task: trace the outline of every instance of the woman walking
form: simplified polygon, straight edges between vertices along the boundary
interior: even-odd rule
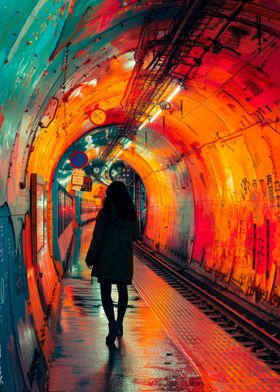
[[[91,272],[92,276],[96,276],[100,285],[102,305],[109,323],[109,333],[106,339],[106,343],[113,343],[117,336],[123,336],[123,319],[127,308],[128,300],[128,294],[127,285],[132,283],[133,271],[133,253],[132,244],[138,237],[138,227],[134,205],[130,196],[124,183],[120,181],[114,181],[107,188],[103,207],[98,214],[91,242],[86,259],[86,264],[93,267]],[[115,317],[111,292],[112,284],[117,284],[118,296],[117,320]]]

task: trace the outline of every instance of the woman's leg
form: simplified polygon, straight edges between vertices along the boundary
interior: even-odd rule
[[[102,281],[101,283],[100,281],[101,299],[103,308],[109,323],[109,324],[113,324],[115,321],[115,317],[114,313],[113,302],[111,296],[111,283],[106,282]]]
[[[122,323],[127,307],[128,303],[128,294],[127,285],[124,281],[124,283],[121,283],[117,284],[118,294],[119,295],[118,302],[118,313],[117,320]]]

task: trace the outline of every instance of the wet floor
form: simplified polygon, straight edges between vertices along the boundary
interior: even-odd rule
[[[95,278],[90,284],[90,273],[84,262],[85,253],[88,245],[93,225],[88,225],[77,233],[74,256],[67,275],[63,282],[63,286],[61,294],[61,311],[57,328],[56,345],[49,371],[49,391],[55,392],[64,391],[122,392],[155,391],[159,392],[164,391],[208,391],[196,370],[183,354],[173,343],[164,331],[160,321],[136,291],[133,286],[129,286],[129,305],[124,323],[124,336],[116,341],[114,345],[107,346],[105,340],[108,330],[107,321],[101,305],[99,286]],[[113,296],[116,306],[117,293],[114,287]]]

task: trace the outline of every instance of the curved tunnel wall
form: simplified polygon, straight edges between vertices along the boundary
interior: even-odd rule
[[[160,150],[157,144],[158,134],[150,130],[149,134],[150,142],[154,148],[136,147],[136,151],[125,152],[120,156],[132,166],[136,172],[138,172],[145,186],[147,194],[147,223],[145,231],[145,242],[154,249],[159,250],[165,255],[178,261],[184,261],[189,260],[191,256],[193,233],[193,199],[191,185],[187,167],[179,152],[162,136],[160,139]],[[137,150],[141,150],[139,158]],[[145,156],[145,163],[142,161]]]
[[[225,286],[271,313],[279,315],[280,294],[279,213],[280,209],[279,146],[279,5],[275,0],[268,3],[260,0],[244,4],[242,11],[219,38],[220,43],[205,54],[201,64],[191,71],[182,89],[171,103],[171,108],[138,132],[131,146],[119,154],[140,174],[147,190],[148,202],[148,221],[144,239],[153,248]],[[10,309],[9,295],[17,306],[1,340],[1,354],[8,346],[10,354],[1,370],[5,381],[11,378],[12,371],[17,374],[18,390],[24,385],[40,387],[40,371],[44,372],[52,345],[51,336],[56,316],[56,306],[61,270],[53,254],[50,224],[47,228],[48,238],[37,264],[33,263],[30,245],[31,234],[30,207],[30,175],[35,172],[43,176],[48,194],[48,207],[45,221],[51,223],[51,192],[55,168],[69,145],[96,127],[90,121],[90,113],[97,105],[106,111],[106,125],[121,125],[125,117],[122,99],[135,64],[134,56],[143,22],[153,6],[152,2],[100,2],[93,7],[90,1],[77,2],[49,1],[19,3],[10,0],[0,7],[3,30],[0,57],[1,88],[0,95],[0,196],[2,233],[1,252],[1,313]],[[183,2],[163,2],[157,6],[159,17],[150,33],[152,41],[164,37]],[[240,2],[230,1],[223,3],[224,18],[219,14],[211,16],[212,22],[202,39],[204,43],[212,40],[220,26],[235,9]],[[202,48],[194,47],[192,56],[199,56]],[[183,73],[187,66],[181,64],[177,73]],[[10,254],[6,248],[7,237],[12,250]],[[261,29],[255,21],[261,19]]]

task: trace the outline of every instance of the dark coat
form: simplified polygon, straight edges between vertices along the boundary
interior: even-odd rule
[[[103,209],[101,209],[97,217],[93,235],[86,259],[87,266],[93,266],[92,271],[92,276],[104,279],[127,281],[131,281],[133,274],[133,251],[132,247],[133,241],[137,240],[138,234],[137,221],[133,222],[125,222],[118,218],[117,218],[112,222],[109,221]]]

